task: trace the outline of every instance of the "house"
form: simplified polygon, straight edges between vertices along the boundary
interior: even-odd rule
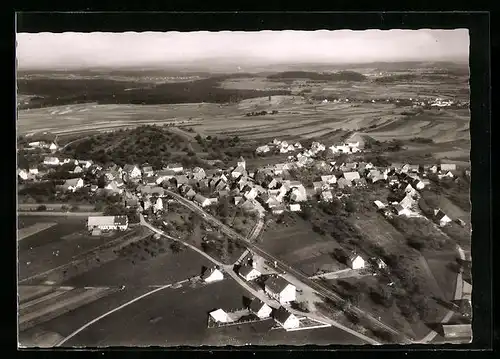
[[[367,184],[367,182],[365,178],[361,178],[357,179],[353,179],[355,180],[352,182],[354,182],[356,186],[360,187],[362,186],[366,186]]]
[[[294,145],[295,148],[298,149],[302,149],[302,144],[301,146],[300,142],[296,142]]]
[[[348,180],[343,177],[341,179],[340,177],[338,181],[337,182],[337,186],[341,189],[352,186],[352,182]]]
[[[418,173],[420,170],[420,166],[418,165],[410,165],[412,164],[408,165],[408,172]]]
[[[204,169],[200,167],[195,167],[193,170],[193,178],[197,180],[200,180],[206,178],[206,173]]]
[[[189,188],[187,192],[183,195],[188,199],[192,201],[196,194],[196,192],[191,188]]]
[[[218,309],[209,313],[209,317],[213,320],[218,323],[225,323],[232,322],[232,320],[229,316],[225,311],[221,309]]]
[[[445,339],[459,339],[472,338],[472,329],[471,324],[442,324],[442,331]]]
[[[365,268],[365,261],[361,256],[356,254],[357,253],[353,253],[348,259],[349,261],[348,263],[351,268],[357,270],[355,269],[360,269]]]
[[[248,308],[248,309],[261,319],[269,318],[270,317],[272,312],[272,308],[268,305],[257,298],[256,298],[254,299],[253,299]]]
[[[45,157],[44,162],[42,162],[46,165],[50,165],[54,166],[55,165],[59,165],[61,164],[59,158],[55,157]]]
[[[19,169],[18,171],[18,175],[21,179],[26,180],[28,179],[29,175],[28,171],[27,171],[24,169]]]
[[[306,190],[301,183],[300,186],[299,186],[292,188],[292,190],[290,198],[293,201],[298,202],[307,201],[307,194]]]
[[[345,172],[343,173],[343,177],[348,181],[350,182],[356,179],[360,179],[360,175],[359,172],[355,171],[351,172]]]
[[[416,202],[410,194],[409,193],[398,203],[404,208],[411,208],[415,203]]]
[[[66,180],[62,187],[65,191],[69,191],[74,192],[78,189],[83,187],[84,183],[83,184],[83,179],[79,178],[73,178],[75,179],[70,179]]]
[[[151,165],[145,164],[147,165],[143,166],[142,171],[143,176],[152,176],[154,175],[154,171]]]
[[[232,178],[235,179],[240,177],[246,173],[245,168],[241,166],[237,166],[231,173]]]
[[[272,213],[275,214],[282,214],[285,210],[286,206],[282,204],[278,204],[278,205],[272,207]]]
[[[251,266],[247,265],[244,265],[239,268],[238,274],[243,278],[248,281],[254,280],[255,279],[261,276],[261,273],[256,269]]]
[[[237,167],[242,167],[245,171],[246,169],[246,162],[245,160],[241,155],[240,158],[239,158],[237,163]]]
[[[177,163],[172,163],[174,164],[168,164],[166,169],[169,170],[171,170],[177,173],[181,172],[183,171],[183,167],[182,165]]]
[[[456,164],[440,164],[440,169],[442,172],[455,171],[456,171],[457,167]]]
[[[29,168],[29,174],[34,175],[38,175],[39,173],[39,172],[38,168],[34,167],[33,168]]]
[[[264,288],[266,293],[272,298],[278,301],[282,304],[285,304],[295,300],[296,298],[296,287],[291,284],[281,277],[271,277],[265,281],[265,286]]]
[[[318,192],[324,189],[325,189],[325,183],[321,182],[313,182],[313,190],[316,192]]]
[[[212,267],[204,272],[201,278],[205,283],[211,283],[217,281],[223,280],[224,276],[222,272],[216,267]]]
[[[77,173],[75,174],[81,173],[83,172],[83,168],[79,166],[77,166],[73,169],[72,173]]]
[[[265,146],[260,146],[256,148],[256,153],[266,153],[270,151],[270,147],[267,145],[263,145]]]
[[[89,216],[87,222],[87,226],[89,231],[93,230],[94,228],[98,228],[105,231],[108,230],[126,230],[128,227],[128,216]]]
[[[103,188],[114,193],[119,193],[120,195],[123,191],[123,189],[118,185],[117,181],[112,181]]]
[[[98,187],[98,186],[94,184],[90,186],[90,191],[93,192],[97,191]]]
[[[438,178],[441,179],[445,177],[449,178],[453,178],[454,176],[452,172],[449,171],[444,174],[440,174],[439,173]]]
[[[209,199],[199,194],[196,194],[193,199],[196,203],[203,207],[206,207],[210,205],[211,203]]]
[[[217,204],[218,202],[218,198],[216,197],[210,197],[212,198],[208,198],[208,200],[210,203],[210,205]]]
[[[129,164],[126,164],[123,168],[124,173],[129,177],[127,178],[137,178],[141,177],[141,171],[138,166]]]
[[[434,209],[435,218],[436,220],[439,224],[442,227],[451,222],[452,220],[440,209],[436,209],[435,211]]]
[[[82,168],[87,169],[88,169],[92,166],[93,162],[94,161],[88,160],[78,160],[78,166],[79,164]]]
[[[401,206],[403,205],[397,204],[394,208],[395,211],[397,215],[403,215],[408,216],[412,213],[411,212],[408,208]]]
[[[377,207],[379,209],[384,209],[385,207],[385,206],[381,201],[377,200],[375,200],[374,203]]]
[[[276,322],[282,326],[286,330],[298,328],[300,326],[300,322],[298,318],[283,307],[279,307],[275,312],[273,316]]]
[[[155,213],[159,211],[162,211],[164,207],[163,206],[163,202],[161,198],[157,198],[157,199],[154,206],[153,207],[153,212]]]
[[[258,193],[257,189],[256,188],[252,188],[244,194],[244,197],[247,199],[255,199],[257,197]]]
[[[243,200],[243,197],[239,196],[235,196],[234,199],[234,204],[237,205]]]
[[[187,185],[189,180],[188,181],[188,177],[185,175],[178,175],[174,177],[176,181],[177,185],[177,187],[179,187],[183,185]]]
[[[331,191],[325,191],[321,193],[321,199],[326,202],[330,202],[333,201],[333,196]]]
[[[331,184],[335,184],[337,180],[335,175],[323,175],[325,176],[321,176],[321,181],[325,183]]]
[[[289,205],[290,211],[295,212],[301,211],[301,207],[300,204],[291,204]]]
[[[249,199],[241,203],[240,201],[241,205],[241,208],[246,211],[251,212],[257,212],[260,216],[264,215],[266,211],[264,207],[258,202],[254,199]]]

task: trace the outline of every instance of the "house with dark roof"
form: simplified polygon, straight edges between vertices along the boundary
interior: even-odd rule
[[[439,224],[441,227],[444,226],[452,221],[441,209],[438,209],[434,211],[435,215],[435,219]]]
[[[254,298],[250,304],[248,308],[254,314],[261,319],[265,319],[270,317],[273,309],[268,305],[259,299],[258,298]]]
[[[277,323],[281,325],[285,330],[295,329],[299,327],[300,326],[300,322],[298,318],[292,313],[287,310],[283,307],[281,307],[274,311],[273,316],[273,317]]]
[[[271,277],[266,280],[264,288],[266,293],[272,298],[278,301],[282,304],[285,304],[295,300],[296,298],[296,287],[291,284],[281,277],[277,276],[278,277]]]
[[[261,273],[256,269],[251,266],[247,265],[244,265],[239,268],[238,273],[241,277],[248,281],[254,280],[255,279],[261,276]]]

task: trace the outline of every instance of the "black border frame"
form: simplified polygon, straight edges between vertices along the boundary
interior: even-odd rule
[[[249,352],[268,350],[276,351],[291,350],[297,351],[314,350],[316,355],[325,350],[377,351],[384,350],[413,351],[426,350],[461,350],[465,349],[486,350],[492,346],[493,324],[492,276],[491,195],[491,146],[490,41],[490,18],[487,12],[424,12],[363,12],[228,12],[220,13],[180,12],[159,13],[145,12],[129,12],[57,13],[28,12],[17,15],[17,32],[37,32],[46,31],[55,32],[72,31],[76,32],[107,31],[185,31],[205,30],[209,31],[232,30],[250,31],[291,29],[300,30],[332,29],[366,29],[371,28],[386,29],[397,28],[404,29],[431,28],[468,28],[470,37],[471,135],[472,148],[471,152],[472,174],[471,192],[473,232],[472,236],[473,274],[474,287],[473,296],[474,311],[473,320],[474,340],[472,344],[454,345],[417,345],[405,346],[391,345],[380,347],[367,346],[297,347],[280,346],[274,347],[230,347],[226,348],[204,347],[195,350],[196,354],[220,352],[228,349]],[[6,213],[4,224],[15,222],[15,175],[13,180],[3,177],[2,181],[7,181],[5,188],[14,187],[9,193],[14,205],[14,210]],[[15,224],[6,229],[10,234],[3,237],[15,238]],[[114,352],[119,349],[100,349],[96,352]],[[172,350],[178,351],[183,348],[170,349],[156,348],[167,351],[170,356]],[[15,152],[15,140],[9,148]],[[144,351],[137,347],[126,351]],[[53,349],[49,351],[66,351],[67,349]],[[15,49],[15,37],[11,41]],[[15,171],[15,160],[11,169]],[[12,63],[15,64],[15,50]]]

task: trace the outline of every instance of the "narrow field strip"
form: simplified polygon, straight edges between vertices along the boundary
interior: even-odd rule
[[[18,229],[18,232],[17,241],[20,241],[28,237],[57,225],[57,223],[48,222],[45,222],[41,223],[36,223],[33,225],[24,228]]]

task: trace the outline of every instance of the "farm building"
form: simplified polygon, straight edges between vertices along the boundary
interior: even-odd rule
[[[268,305],[257,298],[253,299],[248,308],[252,312],[256,315],[261,319],[269,318],[270,317],[272,312],[272,308]]]
[[[301,207],[300,204],[290,204],[289,209],[290,207],[290,211],[295,212],[301,211]]]
[[[272,298],[278,301],[282,304],[285,304],[295,300],[296,296],[296,288],[291,284],[281,277],[271,277],[265,281],[265,292]]]
[[[210,312],[209,315],[215,322],[222,323],[227,323],[232,321],[228,314],[223,310],[221,309],[217,309],[217,310]]]
[[[451,222],[451,220],[442,210],[438,209],[436,210],[434,210],[435,216],[436,221],[440,223],[439,224],[440,226],[444,226],[449,223]]]
[[[349,258],[349,263],[348,261],[349,266],[353,269],[361,269],[365,267],[365,261],[361,256],[354,253]]]
[[[442,330],[445,338],[448,339],[457,339],[472,338],[472,329],[471,324],[443,324],[442,326]]]
[[[251,266],[247,265],[245,265],[239,268],[238,274],[243,278],[248,281],[254,280],[255,279],[261,276],[261,273],[256,269]]]
[[[93,229],[97,228],[104,231],[107,230],[126,230],[128,227],[128,216],[89,216],[87,222],[87,226],[89,231],[93,230]]]
[[[211,283],[217,281],[223,280],[224,279],[224,275],[223,274],[218,268],[214,267],[209,269],[204,272],[201,278],[205,283]]]
[[[299,319],[293,314],[291,313],[283,307],[279,307],[275,312],[273,316],[277,323],[281,325],[284,329],[288,330],[289,329],[294,329],[299,327],[300,323]]]

